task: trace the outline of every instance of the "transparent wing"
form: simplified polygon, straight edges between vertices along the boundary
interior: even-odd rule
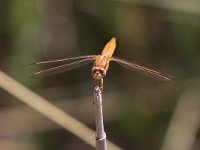
[[[122,66],[128,69],[139,73],[144,75],[155,79],[167,81],[171,81],[171,79],[169,79],[173,76],[168,75],[164,75],[161,73],[152,69],[147,68],[137,64],[129,62],[125,60],[119,58],[113,57],[109,59],[112,61],[115,61],[116,62]]]
[[[34,76],[46,76],[50,75],[57,74],[72,70],[83,66],[90,63],[96,59],[94,58],[86,58],[88,59],[79,60],[72,63],[66,64],[60,66],[54,67],[47,69],[34,73]]]
[[[92,58],[96,58],[97,55],[85,55],[87,56],[82,56],[67,58],[54,60],[44,61],[39,62],[31,64],[32,65],[42,64],[55,63],[60,62],[71,61],[75,61],[81,59],[87,59]]]

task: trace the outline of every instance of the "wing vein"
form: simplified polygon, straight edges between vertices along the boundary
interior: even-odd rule
[[[46,61],[42,61],[35,63],[33,63],[33,65],[44,64],[50,63],[63,62],[73,60],[71,61],[76,60],[83,59],[96,58],[97,55],[88,55],[84,56],[81,56],[68,58],[53,60]]]
[[[109,59],[111,59],[111,60],[116,62],[122,66],[128,69],[139,73],[152,78],[166,81],[170,81],[171,80],[169,75],[164,75],[161,73],[152,69],[147,68],[143,66],[133,63],[129,62],[126,60],[115,57],[113,57]]]
[[[95,58],[88,58],[86,59],[80,60],[67,64],[62,65],[60,66],[54,67],[47,69],[34,73],[35,76],[46,76],[50,75],[57,74],[68,71],[81,67],[87,64],[92,62],[92,60],[93,62]]]

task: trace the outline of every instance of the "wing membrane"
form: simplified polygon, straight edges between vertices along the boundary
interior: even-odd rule
[[[34,64],[32,65],[37,64],[35,65],[40,64],[55,63],[60,62],[71,61],[69,60],[74,61],[81,59],[85,59],[94,58],[98,55],[85,55],[87,56],[82,56],[67,58],[54,60],[44,61],[39,62],[35,63],[32,63]]]
[[[143,66],[133,63],[127,61],[119,58],[113,57],[109,59],[111,59],[111,60],[116,62],[122,66],[128,69],[139,73],[152,78],[160,80],[168,81],[172,80],[170,78],[172,77],[168,75],[164,75],[161,73],[152,69],[147,68]]]
[[[47,69],[34,73],[34,76],[46,76],[50,75],[57,74],[72,70],[83,66],[92,62],[92,60],[93,62],[95,58],[86,58],[88,59],[79,60],[72,63],[66,64],[60,66],[54,67]]]

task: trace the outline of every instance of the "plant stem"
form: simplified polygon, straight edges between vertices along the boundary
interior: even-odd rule
[[[76,136],[83,140],[87,143],[93,147],[95,147],[95,143],[91,136],[94,132],[95,131],[93,131],[71,116],[40,96],[36,94],[15,80],[4,73],[0,70],[0,87],[12,95],[16,97],[21,101],[28,105],[32,108],[39,112],[51,120],[55,122]],[[109,141],[107,141],[108,147],[111,150],[121,150],[121,148]]]
[[[96,150],[107,150],[106,139],[106,134],[104,130],[103,118],[102,105],[102,87],[96,86],[94,84],[93,92],[94,98],[95,112],[96,128]]]

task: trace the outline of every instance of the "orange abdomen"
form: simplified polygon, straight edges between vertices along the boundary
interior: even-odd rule
[[[116,46],[116,39],[114,38],[112,38],[105,46],[102,52],[102,55],[108,57],[112,57],[113,54],[115,50]]]

